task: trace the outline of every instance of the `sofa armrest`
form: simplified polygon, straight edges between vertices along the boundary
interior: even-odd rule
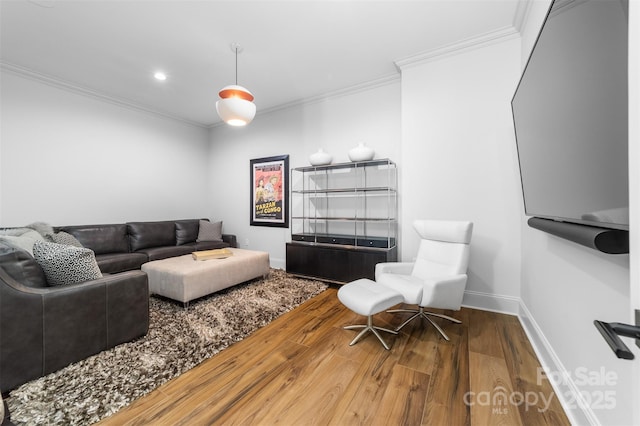
[[[147,334],[149,323],[149,292],[147,274],[139,270],[109,275],[105,275],[101,278],[84,283],[63,287],[44,295],[45,353],[45,374],[92,355],[103,350]]]
[[[222,238],[224,242],[228,243],[231,247],[236,248],[238,248],[237,240],[236,235],[232,234],[222,234]]]
[[[31,288],[18,283],[2,268],[0,268],[0,391],[5,393],[26,382],[42,375],[43,355],[43,312],[41,292],[41,288]]]
[[[149,318],[148,282],[146,273],[139,270],[104,276],[98,279],[73,285],[41,288],[30,288],[16,281],[0,268],[0,388],[4,393],[30,380],[52,372],[120,343],[145,334],[148,330]]]
[[[105,277],[107,293],[107,347],[112,347],[132,340],[147,334],[149,327],[149,290],[147,274],[140,270],[134,270]]]
[[[65,286],[51,287],[42,290],[43,322],[43,374],[48,374],[74,362],[92,355],[103,350],[106,346],[107,313],[106,308],[106,283],[100,279],[78,284]]]
[[[77,293],[83,294],[82,299],[92,297],[100,302],[99,307],[94,300],[83,303],[96,305],[94,311],[86,312],[84,317],[86,321],[95,322],[96,329],[102,327],[100,341],[104,342],[99,351],[147,334],[149,323],[149,291],[147,274],[139,269],[115,274],[106,274],[101,278],[83,283],[63,287],[44,296],[45,315],[47,315],[48,299],[55,295],[62,298]],[[104,312],[105,323],[103,325],[101,319],[96,317],[92,312]],[[67,311],[72,308],[70,300],[64,300]],[[65,287],[69,290],[65,295],[63,291]],[[76,328],[78,323],[69,325]]]

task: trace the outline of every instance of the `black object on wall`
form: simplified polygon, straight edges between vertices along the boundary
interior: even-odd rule
[[[629,235],[628,231],[597,227],[567,222],[563,222],[535,217],[531,217],[527,222],[530,227],[540,230],[602,252],[609,254],[620,254],[629,253]]]
[[[628,2],[595,0],[575,2],[555,0],[550,8],[512,100],[512,107],[525,211],[527,216],[554,220],[588,226],[548,225],[540,230],[557,230],[557,235],[608,253],[619,253],[628,250],[617,247],[628,235],[615,233],[607,234],[597,228],[629,231],[628,167]]]
[[[632,325],[620,323],[608,323],[596,320],[595,319],[594,324],[605,340],[618,358],[632,360],[634,359],[634,355],[618,336],[618,335],[622,336],[636,338],[636,345],[640,339],[640,327]]]

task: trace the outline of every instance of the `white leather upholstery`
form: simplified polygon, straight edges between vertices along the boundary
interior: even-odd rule
[[[385,273],[378,276],[376,282],[382,285],[401,293],[404,299],[404,303],[413,304],[421,304],[423,297],[423,280],[419,278],[409,275],[389,273]]]
[[[422,238],[416,258],[416,263],[399,263],[395,267],[393,263],[383,263],[376,265],[376,281],[402,293],[407,304],[416,304],[422,307],[428,307],[442,309],[459,310],[462,302],[467,279],[466,273],[469,260],[470,243],[473,226],[472,222],[464,221],[420,220],[414,222],[414,227]]]
[[[341,302],[350,309],[360,315],[367,316],[373,315],[383,311],[403,301],[403,297],[399,292],[368,279],[359,279],[342,286],[338,291],[338,297]]]
[[[403,295],[396,291],[379,283],[363,278],[343,285],[338,291],[338,298],[344,305],[359,315],[367,316],[367,324],[358,324],[346,326],[342,328],[349,330],[354,329],[361,329],[360,333],[351,341],[350,346],[355,344],[366,334],[371,333],[375,335],[387,351],[390,348],[378,331],[384,331],[393,334],[399,334],[396,331],[373,325],[372,316],[404,301]]]
[[[423,239],[433,240],[456,243],[468,244],[470,243],[473,226],[472,222],[466,221],[429,220],[416,220],[413,224],[414,228]]]
[[[465,273],[468,265],[469,251],[469,244],[464,244],[427,240],[425,239],[421,241],[415,264],[411,273],[413,275],[425,279],[430,277]]]
[[[414,262],[390,262],[388,263],[380,263],[376,264],[375,269],[375,280],[378,281],[379,276],[382,274],[389,273],[410,275],[412,270],[414,266]]]
[[[423,294],[420,302],[416,304],[424,307],[453,310],[459,310],[461,305],[467,280],[467,274],[459,274],[446,277],[436,277],[423,280]]]

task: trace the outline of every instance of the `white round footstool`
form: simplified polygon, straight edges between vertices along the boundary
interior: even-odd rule
[[[385,349],[389,350],[389,347],[378,332],[378,330],[384,331],[393,334],[398,334],[397,331],[386,329],[372,325],[372,316],[404,301],[404,297],[399,292],[368,279],[363,278],[353,281],[342,286],[338,291],[338,299],[349,309],[360,315],[367,316],[367,325],[353,325],[345,326],[344,329],[363,329],[353,340],[349,345],[354,345],[358,341],[369,331],[373,333],[381,342]]]

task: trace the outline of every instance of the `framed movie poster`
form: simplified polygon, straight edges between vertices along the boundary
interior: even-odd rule
[[[288,177],[289,155],[283,155],[250,160],[251,206],[251,213],[250,226],[256,226],[289,227],[289,186]]]

